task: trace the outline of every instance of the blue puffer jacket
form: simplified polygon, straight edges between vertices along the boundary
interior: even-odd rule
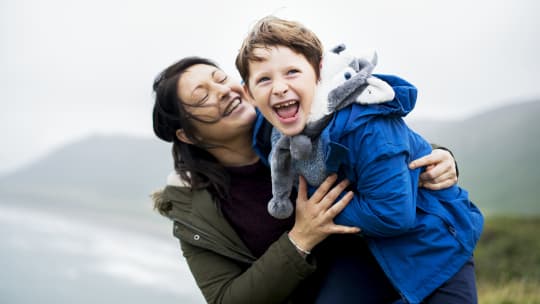
[[[400,293],[405,302],[417,304],[455,274],[471,257],[483,227],[483,218],[478,208],[469,200],[467,191],[455,185],[444,190],[434,191],[418,187],[419,175],[422,169],[408,170],[408,162],[432,152],[428,142],[409,128],[402,119],[414,106],[416,99],[416,88],[404,80],[394,76],[376,75],[392,86],[397,97],[389,103],[366,106],[354,104],[334,114],[333,119],[323,132],[320,140],[324,141],[326,165],[328,173],[337,172],[340,177],[349,179],[356,190],[354,199],[334,220],[338,224],[360,227],[369,244],[370,249],[389,279]],[[265,160],[267,147],[262,146],[260,140],[264,127],[263,118],[259,116],[254,133],[254,146]]]

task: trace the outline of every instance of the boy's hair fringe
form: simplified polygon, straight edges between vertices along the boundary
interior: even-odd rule
[[[235,61],[236,67],[244,83],[248,84],[249,78],[249,62],[263,61],[263,58],[258,57],[254,54],[254,50],[260,48],[267,48],[278,46],[288,47],[295,52],[304,56],[314,69],[318,79],[320,75],[320,70],[319,66],[322,58],[323,51],[323,47],[318,37],[314,33],[299,22],[282,19],[272,16],[266,16],[257,22],[244,40]]]

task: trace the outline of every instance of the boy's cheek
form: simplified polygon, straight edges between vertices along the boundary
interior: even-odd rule
[[[242,87],[243,87],[244,95],[247,101],[253,105],[255,105],[253,96],[250,91],[248,86],[245,84],[243,84]]]

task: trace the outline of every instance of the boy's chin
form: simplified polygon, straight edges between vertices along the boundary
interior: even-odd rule
[[[299,134],[302,132],[303,128],[304,127],[299,124],[289,125],[284,125],[280,124],[279,126],[274,125],[280,132],[281,133],[286,136],[294,136]]]
[[[289,136],[294,136],[300,134],[303,130],[305,126],[306,122],[301,115],[298,115],[293,118],[285,119],[278,118],[276,114],[272,120],[272,125],[277,129],[284,135]]]

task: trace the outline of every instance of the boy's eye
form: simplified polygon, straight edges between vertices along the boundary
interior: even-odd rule
[[[225,83],[227,81],[228,77],[226,76],[225,76],[220,80],[217,82],[221,83]]]
[[[268,81],[271,79],[268,77],[259,77],[261,78],[257,79],[256,84],[260,84]]]
[[[290,74],[295,74],[301,72],[297,69],[292,69],[288,71],[287,74],[292,75]]]

